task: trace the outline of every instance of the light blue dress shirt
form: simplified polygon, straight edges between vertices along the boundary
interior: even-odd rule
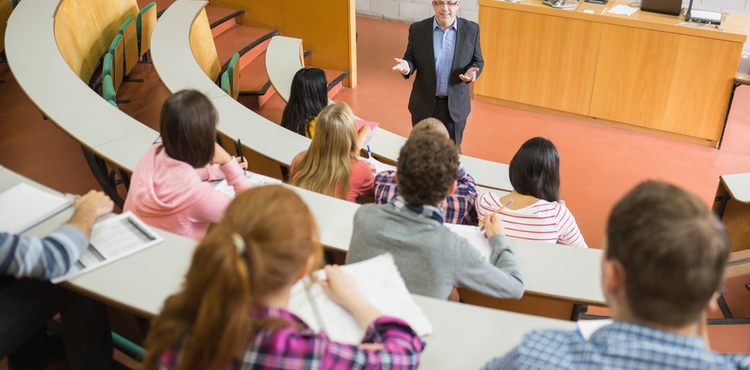
[[[750,369],[750,355],[722,355],[707,351],[703,339],[696,336],[686,336],[658,330],[649,327],[623,322],[616,322],[595,332],[586,342],[577,331],[536,330],[525,336],[519,346],[503,357],[499,357],[486,364],[483,370],[518,370],[543,369],[547,370],[562,369],[591,370],[611,369],[616,370],[720,370]]]
[[[458,18],[456,18],[452,26],[443,31],[433,16],[433,42],[436,73],[436,96],[448,96],[448,82],[455,48]]]

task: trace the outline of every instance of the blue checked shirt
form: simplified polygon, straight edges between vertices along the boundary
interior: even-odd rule
[[[684,336],[626,322],[617,322],[596,331],[587,342],[575,331],[536,330],[526,335],[519,346],[504,356],[493,359],[483,369],[489,370],[510,369],[619,369],[667,370],[674,369],[688,370],[709,369],[750,369],[750,355],[721,355],[707,351],[703,340],[696,336]]]
[[[434,56],[436,69],[436,96],[448,96],[448,81],[453,59],[456,40],[457,28],[457,22],[455,19],[452,26],[443,31],[441,27],[437,24],[436,20],[433,16],[433,40]]]
[[[460,177],[457,182],[457,187],[454,193],[440,204],[444,214],[444,219],[446,223],[459,224],[467,224],[477,220],[477,213],[474,205],[478,194],[475,182],[471,176],[467,174],[462,164],[459,167]],[[377,174],[374,184],[375,198],[375,204],[389,204],[393,198],[400,194],[400,189],[397,184],[395,178],[395,171],[384,171]]]

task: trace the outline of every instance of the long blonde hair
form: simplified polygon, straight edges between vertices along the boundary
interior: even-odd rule
[[[309,149],[298,163],[293,167],[289,182],[290,184],[323,194],[336,197],[338,192],[338,197],[346,200],[350,186],[350,178],[352,171],[352,162],[357,159],[358,150],[356,142],[356,132],[353,113],[347,103],[339,102],[323,109],[318,116],[315,127],[315,132]]]
[[[243,191],[228,207],[221,222],[211,229],[197,248],[181,290],[167,299],[161,312],[152,322],[151,330],[145,342],[147,353],[144,363],[145,369],[156,369],[162,352],[179,347],[183,356],[175,369],[180,370],[206,369],[215,370],[231,365],[234,360],[241,359],[245,349],[259,330],[286,327],[290,323],[278,318],[256,318],[252,316],[253,309],[264,304],[266,297],[295,282],[311,255],[315,257],[314,266],[320,265],[322,251],[314,218],[305,204],[292,190],[279,186],[267,186]],[[244,243],[245,248],[237,247]]]

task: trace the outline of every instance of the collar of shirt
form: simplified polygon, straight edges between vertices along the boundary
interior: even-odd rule
[[[700,352],[705,351],[705,345],[703,339],[697,336],[691,336],[674,333],[636,324],[621,321],[617,321],[609,325],[604,327],[596,331],[591,337],[589,341],[592,343],[604,346],[608,342],[625,338],[636,341],[640,343],[648,343],[650,342],[663,344],[666,343],[675,348],[679,348],[689,352],[693,351]]]
[[[443,31],[441,26],[437,24],[436,17],[435,15],[433,18],[433,31],[437,28],[438,28],[442,31]],[[452,26],[448,27],[448,29],[452,28],[457,31],[457,29],[458,17],[455,17],[454,22]]]
[[[394,197],[391,203],[395,209],[399,211],[404,212],[410,213],[419,217],[425,218],[429,218],[437,221],[443,224],[444,220],[443,210],[439,207],[428,205],[416,206],[408,205],[405,201],[401,195]]]

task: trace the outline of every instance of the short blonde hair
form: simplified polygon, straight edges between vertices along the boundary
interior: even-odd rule
[[[435,118],[430,117],[422,120],[416,125],[412,129],[408,138],[412,138],[412,136],[420,134],[424,132],[435,132],[450,138],[449,133],[442,122]]]

